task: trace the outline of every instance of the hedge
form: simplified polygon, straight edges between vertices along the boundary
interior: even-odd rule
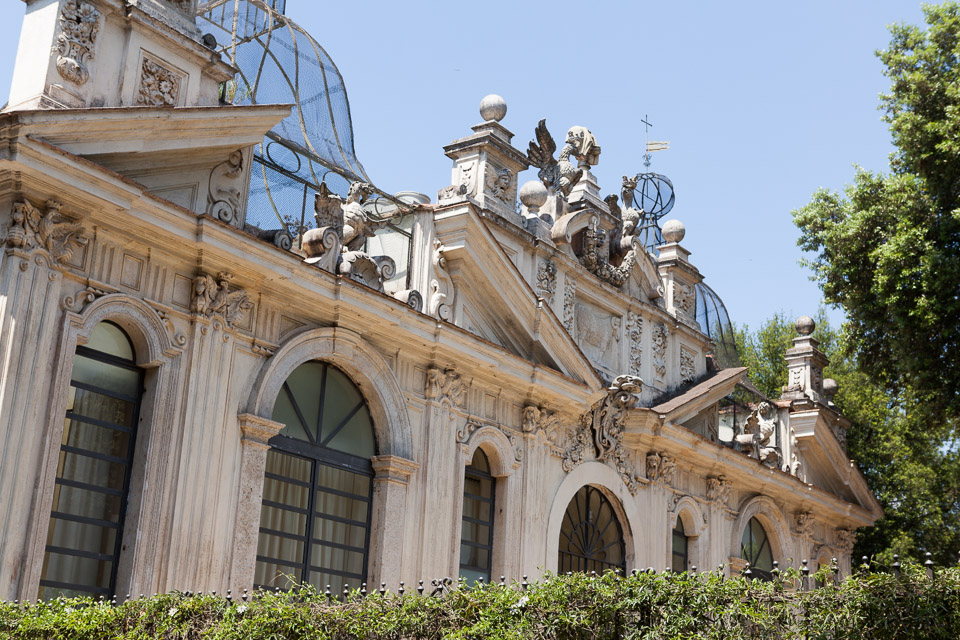
[[[243,639],[247,640],[451,638],[636,639],[688,638],[923,639],[960,639],[960,569],[940,569],[931,579],[921,567],[905,567],[901,575],[863,571],[836,584],[827,573],[819,576],[827,586],[807,591],[797,588],[802,577],[793,569],[776,575],[774,582],[724,577],[718,572],[677,574],[645,572],[624,577],[611,572],[602,576],[582,574],[551,576],[532,584],[449,586],[406,591],[402,596],[391,592],[363,594],[355,591],[339,599],[304,586],[283,592],[259,591],[249,596],[173,593],[117,603],[80,598],[28,603],[0,603],[0,637],[15,639]]]

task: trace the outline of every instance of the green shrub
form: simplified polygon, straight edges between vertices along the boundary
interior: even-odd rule
[[[0,603],[0,637],[16,640],[133,639],[292,640],[303,639],[512,638],[587,639],[623,638],[640,639],[686,638],[925,639],[960,639],[960,569],[939,570],[932,580],[917,566],[897,577],[886,573],[860,573],[836,585],[826,576],[826,587],[805,592],[797,589],[801,579],[796,571],[787,571],[774,583],[722,577],[716,572],[698,574],[642,573],[622,578],[615,574],[550,576],[530,585],[455,587],[434,595],[375,593],[363,597],[355,591],[342,603],[302,586],[287,592],[257,592],[246,601],[218,596],[174,593],[117,604],[87,599],[64,599],[35,603]]]

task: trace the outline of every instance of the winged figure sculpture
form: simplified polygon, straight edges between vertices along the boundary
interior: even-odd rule
[[[569,195],[572,188],[580,179],[583,173],[581,169],[576,168],[570,160],[571,156],[577,157],[577,140],[571,138],[569,134],[556,160],[552,157],[556,149],[556,143],[546,127],[545,119],[541,119],[535,130],[536,140],[530,142],[527,155],[528,159],[532,165],[539,168],[538,176],[551,194],[561,193],[565,197]]]

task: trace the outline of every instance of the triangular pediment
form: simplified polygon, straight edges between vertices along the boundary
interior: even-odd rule
[[[453,322],[476,335],[536,364],[556,370],[568,377],[591,386],[601,387],[602,383],[591,365],[549,307],[542,303],[471,205],[465,204],[436,214],[435,222],[438,240],[442,246],[446,269],[454,283],[457,293]]]

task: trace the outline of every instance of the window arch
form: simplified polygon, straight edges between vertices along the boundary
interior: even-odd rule
[[[86,345],[77,346],[73,363],[64,425],[58,459],[53,499],[38,595],[42,598],[79,595],[114,595],[128,499],[132,464],[144,383],[144,371],[135,365],[135,351],[129,336],[115,324],[105,321],[94,326]]]
[[[494,532],[494,521],[496,510],[495,480],[491,473],[490,463],[483,449],[478,447],[473,456],[471,463],[465,468],[460,557],[460,575],[470,583],[482,579],[489,583],[491,579]]]
[[[741,541],[740,557],[748,563],[752,572],[760,579],[772,579],[773,559],[773,553],[769,537],[764,527],[757,518],[752,517],[745,528]]]
[[[625,547],[621,525],[610,500],[595,487],[587,485],[581,488],[574,496],[564,514],[560,531],[558,569],[560,573],[572,571],[595,571],[599,573],[612,569],[620,569],[621,573],[626,571]]]
[[[339,588],[343,584],[359,585],[366,580],[374,471],[370,460],[377,452],[373,423],[366,400],[356,386],[344,372],[327,362],[307,362],[296,368],[283,384],[274,404],[272,419],[287,426],[270,441],[271,448],[267,454],[254,583],[260,587],[288,586],[290,580],[308,582],[322,590],[329,584]]]

